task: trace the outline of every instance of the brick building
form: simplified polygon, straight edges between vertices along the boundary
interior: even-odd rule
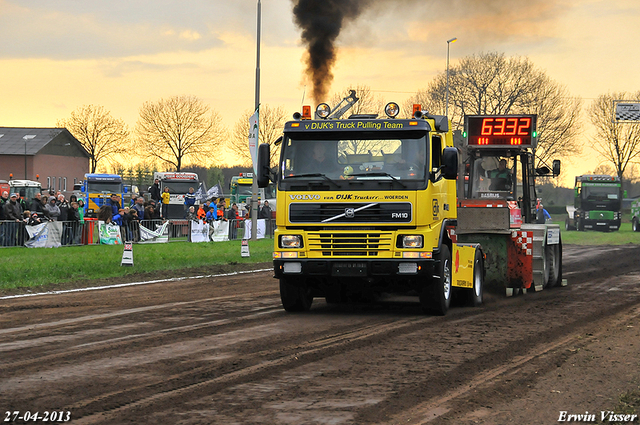
[[[66,128],[18,128],[0,127],[0,180],[20,179],[41,181],[43,190],[60,190],[69,194],[73,189],[74,183],[84,180],[84,174],[89,172],[90,160],[90,155],[73,135]]]

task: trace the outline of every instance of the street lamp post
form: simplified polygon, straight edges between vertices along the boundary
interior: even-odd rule
[[[255,88],[255,110],[258,110],[260,103],[260,55],[261,33],[261,0],[258,0],[257,5],[257,46],[256,65]],[[254,173],[252,186],[251,209],[251,223],[252,227],[251,240],[256,242],[257,238],[257,226],[258,212],[257,208],[258,196],[257,173]],[[258,147],[259,140],[257,135],[256,138],[257,141],[256,146],[256,150]],[[259,128],[256,133],[259,134]]]
[[[447,54],[446,75],[446,110],[445,114],[448,119],[448,114],[449,92],[449,60],[450,44],[457,41],[456,37],[453,38],[448,40],[447,41]]]
[[[25,135],[24,137],[23,135],[24,145],[24,158],[25,168],[24,175],[25,175],[24,179],[27,180],[27,141],[32,139],[35,138],[35,135]]]

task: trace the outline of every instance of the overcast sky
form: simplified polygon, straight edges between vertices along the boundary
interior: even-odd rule
[[[90,1],[66,0],[0,0],[0,70],[1,80],[0,126],[50,127],[84,104],[101,105],[133,128],[142,103],[181,94],[196,95],[220,113],[228,126],[232,126],[244,110],[253,109],[256,59],[256,0],[191,0],[180,2],[165,0]],[[446,68],[446,40],[456,36],[460,40],[451,46],[451,62],[470,54],[491,51],[528,57],[556,81],[567,86],[572,95],[585,98],[585,106],[598,95],[614,91],[635,91],[640,89],[640,0],[522,0],[518,1],[490,0],[368,0],[369,7],[343,30],[338,41],[339,50],[332,90],[341,90],[352,84],[366,84],[389,101],[401,101],[426,85],[432,77]],[[261,103],[283,107],[292,113],[299,110],[305,91],[300,34],[293,22],[291,0],[263,0],[262,65]]]

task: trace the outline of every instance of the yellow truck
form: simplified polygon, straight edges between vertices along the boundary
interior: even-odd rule
[[[427,114],[415,105],[412,119],[397,119],[399,105],[391,103],[385,107],[386,119],[373,115],[353,115],[346,119],[332,117],[331,108],[325,104],[319,105],[312,120],[309,106],[294,115],[294,120],[286,123],[281,141],[281,156],[276,169],[269,169],[270,145],[260,144],[258,155],[258,185],[265,188],[272,180],[277,184],[278,196],[273,258],[275,277],[279,279],[281,299],[284,309],[288,312],[309,310],[315,297],[324,297],[328,303],[339,303],[364,294],[388,293],[417,296],[425,313],[444,315],[456,295],[471,305],[481,305],[483,296],[484,258],[481,246],[475,243],[459,243],[456,232],[457,222],[456,180],[458,172],[458,154],[447,117]]]

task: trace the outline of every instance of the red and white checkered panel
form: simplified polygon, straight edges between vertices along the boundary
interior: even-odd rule
[[[531,256],[533,255],[533,231],[513,231],[511,236],[516,244],[526,255]]]

